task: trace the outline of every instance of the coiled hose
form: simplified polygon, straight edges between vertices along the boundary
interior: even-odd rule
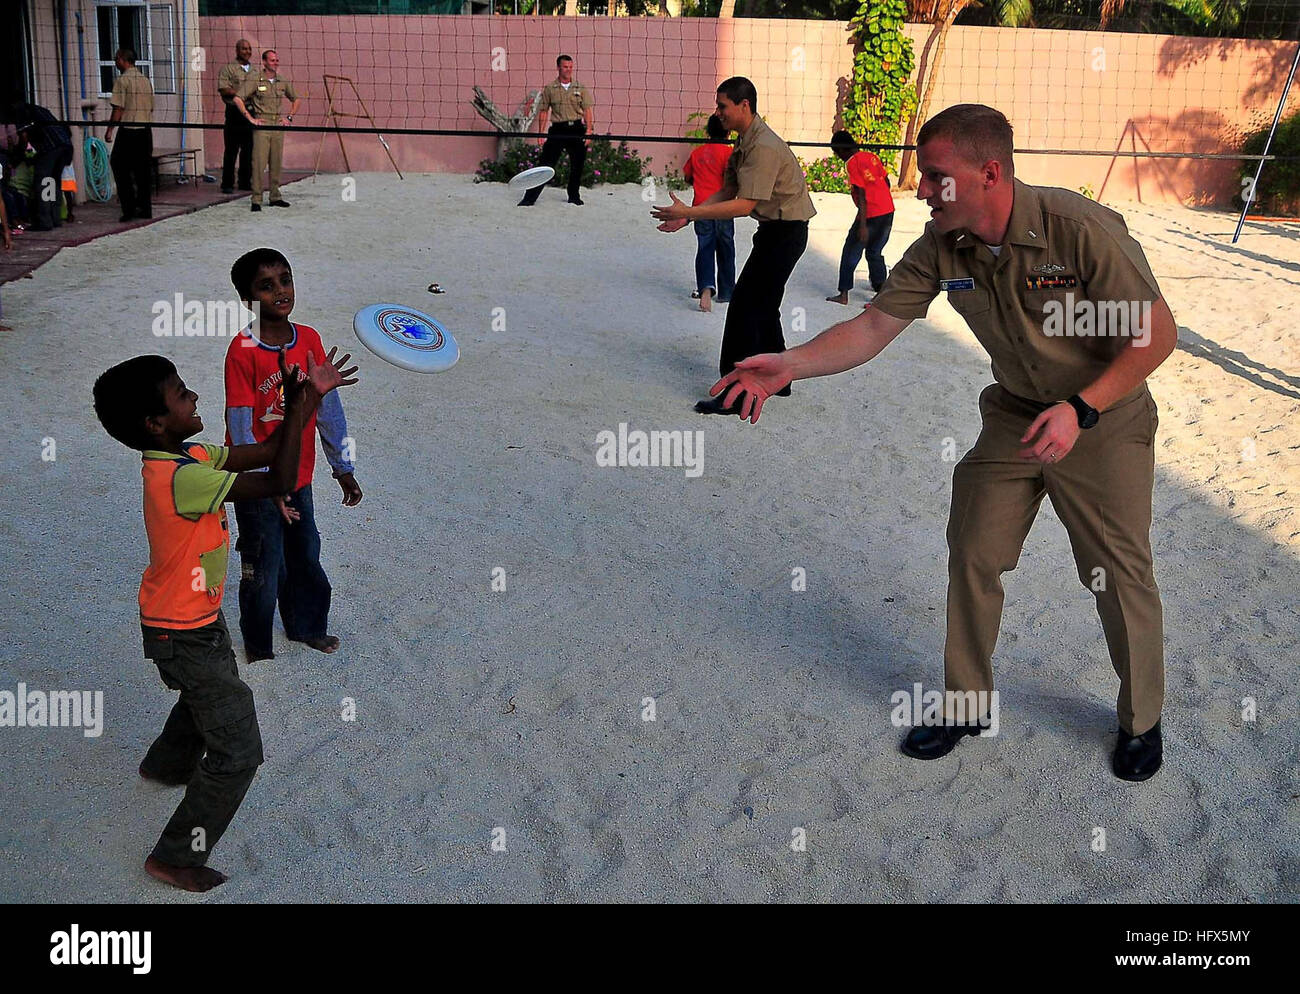
[[[83,146],[84,165],[86,181],[86,197],[97,202],[107,202],[112,194],[109,149],[105,142],[93,136],[86,136]]]

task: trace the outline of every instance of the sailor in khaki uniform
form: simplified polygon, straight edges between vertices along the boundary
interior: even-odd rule
[[[291,124],[301,101],[291,83],[278,75],[279,59],[274,49],[263,52],[263,66],[261,71],[250,75],[234,98],[235,107],[255,126],[252,148],[251,198],[253,211],[261,211],[263,169],[269,172],[270,206],[289,207],[288,202],[283,200],[280,193],[280,182],[285,132],[261,130],[263,125],[274,124],[285,126]],[[292,102],[287,115],[280,117],[281,102],[287,98]]]
[[[554,166],[562,153],[568,153],[570,169],[567,191],[569,204],[581,206],[580,185],[588,147],[593,126],[593,99],[589,89],[583,84],[573,79],[574,62],[570,56],[560,55],[556,61],[558,76],[543,91],[539,112],[539,130],[547,131],[539,165]],[[533,206],[544,188],[539,186],[528,190],[518,206]]]
[[[807,246],[809,220],[816,214],[800,164],[786,143],[755,112],[757,96],[753,82],[743,77],[732,77],[718,87],[716,112],[724,127],[741,135],[727,163],[723,188],[700,205],[688,206],[671,193],[672,204],[652,211],[652,216],[664,222],[659,230],[674,232],[694,220],[726,219],[749,215],[759,222],[751,252],[736,283],[726,317],[719,366],[722,376],[730,372],[739,360],[761,353],[782,352],[785,348],[780,309],[788,279]],[[705,414],[739,414],[739,409],[712,397],[696,404],[695,411]],[[789,396],[788,383],[778,393]]]
[[[994,381],[980,396],[981,430],[975,445],[956,466],[947,536],[950,551],[945,675],[948,692],[993,691],[991,660],[1004,601],[1000,574],[1014,568],[1043,496],[1048,497],[1069,534],[1079,580],[1093,594],[1119,683],[1117,707],[1120,730],[1111,765],[1117,777],[1145,781],[1163,761],[1160,725],[1164,688],[1162,611],[1149,547],[1157,410],[1144,382],[1176,346],[1176,325],[1140,248],[1117,213],[1069,191],[1029,186],[1013,178],[1011,127],[1001,113],[980,105],[957,105],[932,118],[918,135],[919,197],[932,207],[932,221],[905,254],[867,310],[787,353],[749,359],[713,387],[756,421],[764,399],[792,379],[843,371],[872,359],[943,291],[991,356]],[[903,743],[903,752],[920,759],[938,758],[981,727],[954,714],[949,693],[943,726],[913,728]]]
[[[151,198],[153,151],[151,126],[154,104],[154,90],[150,81],[136,67],[136,55],[131,49],[119,49],[115,55],[115,64],[121,74],[115,82],[110,100],[113,109],[105,137],[105,141],[112,141],[113,126],[118,125],[120,130],[110,158],[110,162],[122,209],[121,221],[152,218]]]
[[[252,46],[248,40],[240,38],[236,45],[236,58],[221,69],[218,78],[218,91],[225,105],[225,118],[223,131],[224,147],[221,188],[223,193],[233,193],[237,177],[239,190],[251,190],[251,165],[253,130],[251,124],[233,101],[255,69],[251,64]]]

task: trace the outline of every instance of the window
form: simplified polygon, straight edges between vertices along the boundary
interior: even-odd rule
[[[137,68],[152,81],[157,93],[176,93],[177,77],[176,40],[174,4],[147,4],[141,0],[119,0],[119,2],[97,4],[96,11],[100,96],[110,96],[117,74],[114,63],[114,53],[120,48],[130,48],[137,54]]]

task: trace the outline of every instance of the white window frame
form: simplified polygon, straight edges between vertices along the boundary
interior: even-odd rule
[[[178,74],[178,62],[175,58],[176,28],[175,5],[170,3],[150,3],[146,0],[103,0],[95,4],[95,22],[97,34],[99,30],[99,11],[104,8],[135,8],[141,10],[142,24],[142,48],[137,53],[137,68],[154,84],[156,93],[172,94],[177,92]],[[171,79],[167,81],[168,87],[163,89],[154,78],[154,62],[151,50],[155,16],[166,18],[166,36],[170,43],[169,48],[172,59],[160,60],[159,64],[169,66]],[[117,19],[115,15],[111,20],[110,49],[115,52],[120,47],[132,47],[134,43],[124,46],[117,34]],[[114,61],[97,60],[100,86],[103,79],[105,68],[114,69]],[[112,94],[110,90],[100,90],[100,98],[107,98]]]
[[[149,3],[146,18],[146,30],[150,33],[149,44],[153,45],[153,34],[157,18],[165,19],[164,24],[157,27],[165,27],[166,35],[166,58],[161,58],[162,53],[155,50],[150,50],[150,65],[155,71],[149,74],[156,93],[165,94],[175,94],[177,90],[178,73],[177,69],[178,61],[175,56],[177,32],[176,27],[175,6],[171,3]],[[165,88],[161,86],[157,77],[158,70],[165,68],[169,78]]]

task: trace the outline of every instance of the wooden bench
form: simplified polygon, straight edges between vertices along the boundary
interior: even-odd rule
[[[165,149],[155,149],[152,155],[152,169],[155,188],[155,194],[160,193],[161,166],[165,163],[175,163],[179,169],[177,175],[187,182],[197,183],[200,179],[197,169],[197,148],[179,149],[163,148]],[[183,174],[184,167],[188,163],[189,170],[188,174]]]

